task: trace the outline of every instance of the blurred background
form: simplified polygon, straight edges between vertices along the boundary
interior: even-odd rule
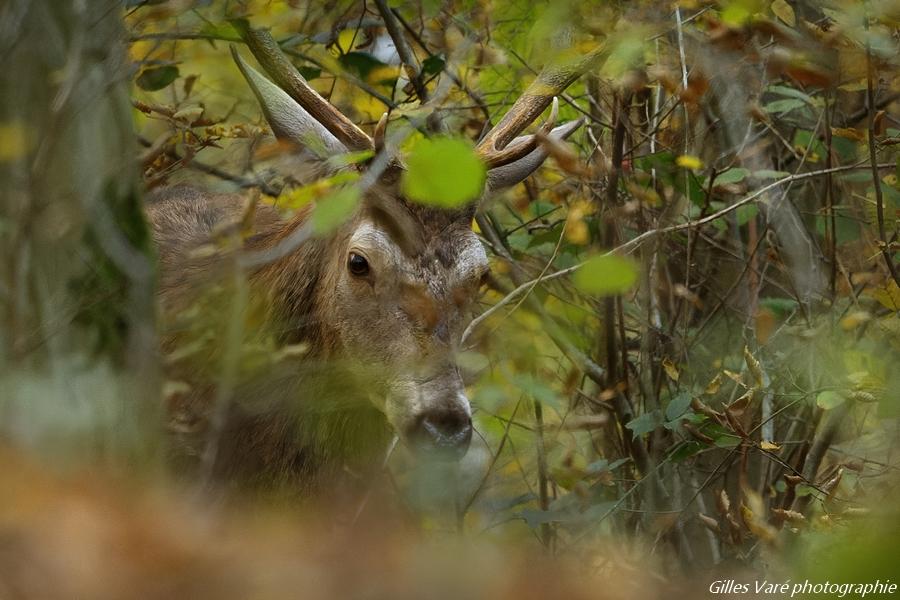
[[[900,435],[900,219],[898,0],[459,1],[139,0],[5,0],[0,12],[0,598],[235,597],[656,597],[679,592],[704,598],[716,579],[858,583],[900,579],[900,516],[896,502]],[[327,496],[299,501],[260,490],[227,493],[172,476],[166,458],[163,407],[184,383],[167,378],[159,342],[156,254],[143,213],[146,195],[178,183],[251,195],[287,214],[338,198],[343,180],[311,178],[306,159],[276,141],[229,53],[243,20],[270,33],[308,82],[370,134],[384,111],[402,153],[419,157],[437,128],[469,148],[510,107],[543,67],[600,51],[604,58],[560,96],[560,121],[586,119],[567,143],[549,143],[550,160],[525,182],[483,202],[473,224],[492,266],[458,356],[475,414],[473,447],[459,465],[422,463],[399,446],[367,493],[345,504]],[[437,188],[465,186],[466,172],[425,168]]]

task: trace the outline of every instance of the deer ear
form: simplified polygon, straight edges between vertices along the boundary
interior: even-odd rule
[[[233,45],[231,51],[234,60],[257,99],[269,124],[277,138],[291,142],[309,150],[321,157],[326,158],[336,154],[347,153],[348,149],[332,134],[284,91],[246,63],[240,56]]]
[[[485,189],[485,197],[521,182],[537,169],[547,157],[548,152],[539,144],[533,151],[519,159],[512,162],[492,169],[488,171]],[[567,138],[584,123],[583,118],[557,126],[547,136],[557,140],[563,140]],[[527,140],[531,136],[520,136],[507,145],[511,147]]]

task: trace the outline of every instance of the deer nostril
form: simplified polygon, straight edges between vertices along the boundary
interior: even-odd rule
[[[417,445],[427,451],[435,451],[442,454],[449,454],[456,458],[461,457],[467,450],[471,439],[472,431],[471,417],[462,411],[449,411],[444,411],[429,413],[420,418],[418,425],[415,429],[413,437]]]

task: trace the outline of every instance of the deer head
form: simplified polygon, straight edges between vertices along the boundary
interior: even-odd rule
[[[479,197],[463,208],[449,211],[414,204],[403,197],[397,184],[402,165],[392,158],[366,192],[356,214],[330,238],[316,292],[318,316],[326,325],[337,354],[378,374],[383,392],[380,407],[399,436],[413,447],[459,457],[468,447],[472,431],[470,405],[453,354],[488,266],[487,254],[470,226]],[[257,98],[276,137],[323,155],[363,150],[383,150],[385,115],[371,138],[320,95],[300,75],[267,32],[242,27],[241,36],[274,83],[245,63],[233,47],[233,57]],[[544,72],[476,148],[488,169],[485,194],[515,184],[534,172],[548,154],[535,135],[516,137],[552,103],[551,116],[540,133],[558,139],[566,138],[581,124],[580,120],[553,128],[557,107],[554,97],[580,74],[571,69]]]

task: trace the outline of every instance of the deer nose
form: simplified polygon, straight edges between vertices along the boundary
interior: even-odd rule
[[[450,409],[427,413],[420,418],[415,426],[411,436],[418,448],[437,457],[455,460],[461,458],[467,451],[472,435],[472,425],[470,416],[466,412]]]

